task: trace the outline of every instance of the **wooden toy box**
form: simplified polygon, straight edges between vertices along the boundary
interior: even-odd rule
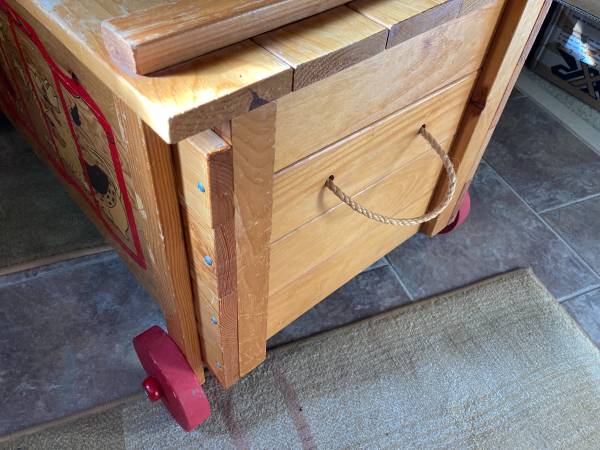
[[[100,30],[102,22],[125,13],[136,14],[161,3],[157,1],[74,1],[0,0],[0,101],[3,111],[28,138],[163,309],[170,335],[201,382],[205,365],[226,388],[264,361],[267,339],[372,263],[419,231],[433,236],[452,223],[467,194],[469,184],[550,2],[543,0],[437,0],[413,2],[398,0],[357,0],[148,75],[137,75],[112,60]],[[456,172],[456,189],[448,207],[432,221],[401,226],[382,224],[350,208],[325,185],[329,178],[355,201],[382,215],[409,218],[425,214],[443,201],[450,186],[440,158],[420,132],[422,124],[449,155]]]

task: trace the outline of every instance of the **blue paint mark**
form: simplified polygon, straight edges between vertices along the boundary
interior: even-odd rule
[[[202,182],[198,182],[197,185],[198,190],[199,190],[203,193],[205,192],[205,188]]]
[[[212,266],[213,262],[213,260],[208,256],[204,256],[204,260],[205,264],[209,265],[207,266]]]

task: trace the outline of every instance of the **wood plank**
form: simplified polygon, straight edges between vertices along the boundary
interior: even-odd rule
[[[179,184],[180,200],[187,210],[194,215],[194,220],[208,227],[214,227],[226,221],[231,219],[233,208],[232,188],[233,180],[233,174],[231,170],[231,146],[224,141],[212,131],[204,131],[179,143],[174,152],[174,161],[179,177]]]
[[[476,9],[493,1],[495,0],[463,0],[461,9],[460,13],[461,15],[466,14]]]
[[[380,225],[376,233],[369,236],[368,246],[363,244],[361,236],[359,243],[355,240],[346,242],[346,246],[341,246],[337,252],[310,270],[306,271],[269,297],[268,308],[268,323],[267,336],[271,337],[363,270],[416,233],[419,227],[399,227]],[[425,212],[431,192],[405,210],[406,215],[416,216]],[[357,246],[360,246],[361,251],[357,253]]]
[[[296,90],[334,74],[384,50],[387,39],[387,30],[383,27],[346,7],[342,6],[252,39],[257,43],[284,61],[294,69],[293,89]]]
[[[339,142],[277,173],[274,178],[273,195],[273,219],[272,242],[339,204],[341,200],[328,194],[324,186],[325,180],[333,174],[348,195],[353,195],[424,153],[432,150],[418,132],[422,124],[426,123],[431,133],[441,142],[450,140],[456,132],[477,75],[474,73],[410,106],[377,122]]]
[[[345,204],[341,203],[324,214],[319,216],[271,245],[269,281],[269,291],[271,295],[319,265],[349,243],[356,243],[357,257],[369,243],[370,239],[385,227],[396,228],[397,232],[401,232],[402,228],[383,224],[369,219],[354,211]],[[409,217],[410,206],[419,201],[426,195],[433,192],[442,168],[441,162],[436,154],[432,151],[420,156],[406,166],[400,168],[352,197],[369,209],[385,215],[403,217]],[[324,191],[323,196],[334,196],[330,191]],[[335,271],[336,267],[331,267],[329,271]]]
[[[424,97],[430,93],[475,71],[480,67],[497,20],[502,10],[503,0],[494,3],[396,46],[319,82],[277,100],[277,123],[275,149],[275,169],[279,170],[316,151]],[[435,68],[424,76],[423,67],[424,62],[430,62]],[[365,86],[359,90],[355,86]]]
[[[205,131],[178,144],[174,149],[175,170],[182,209],[182,214],[192,277],[198,324],[204,360],[223,387],[228,387],[235,383],[239,376],[237,329],[237,296],[233,191],[233,167],[231,147],[212,131]]]
[[[158,133],[167,137],[169,142],[176,142],[227,121],[236,116],[252,110],[291,91],[293,72],[291,68],[251,41],[245,41],[208,54],[189,62],[158,72],[154,77],[141,77],[152,81],[155,85],[151,91],[145,89],[151,87],[144,82],[144,95],[153,97],[150,104],[146,104],[140,112],[144,118],[154,115],[150,120],[157,128]]]
[[[151,76],[141,76],[124,71],[117,67],[108,54],[101,37],[100,28],[101,21],[115,16],[121,12],[136,11],[143,7],[144,0],[100,2],[93,0],[61,0],[60,4],[35,0],[6,1],[36,29],[45,45],[54,41],[60,41],[72,54],[62,62],[65,68],[80,77],[83,73],[80,67],[85,67],[99,79],[104,89],[108,88],[131,108],[167,143],[175,143],[219,124],[290,92],[292,87],[292,69],[267,51],[251,41],[245,41],[211,53]],[[148,5],[163,4],[157,0],[148,0]],[[93,86],[87,85],[89,92],[96,92]]]
[[[142,231],[150,258],[150,267],[144,272],[135,269],[134,273],[139,274],[146,287],[150,287],[159,303],[166,321],[169,334],[177,344],[201,381],[205,380],[201,354],[185,245],[173,170],[170,146],[165,143],[122,102],[115,97],[115,105],[121,127],[125,135],[129,157],[135,159],[129,166],[132,178],[138,181],[137,195],[142,203],[148,219]]]
[[[468,108],[451,152],[452,158],[456,166],[459,183],[457,192],[461,191],[472,178],[488,143],[496,123],[502,111],[547,12],[551,2],[543,0],[509,0],[494,37],[493,43],[476,85]],[[435,220],[423,225],[422,231],[430,235],[437,234],[448,224],[455,213],[458,197],[456,197],[450,207]],[[434,203],[442,198],[447,187],[446,181],[442,179],[431,202]]]
[[[343,4],[348,0],[257,0],[251,1],[229,0],[178,0],[162,5],[106,20],[102,24],[102,36],[112,58],[127,70],[134,73],[147,74],[191,59],[304,18]]]
[[[269,103],[232,121],[236,252],[237,272],[239,357],[240,375],[243,376],[263,361],[266,356],[266,339],[269,261],[269,248],[271,229],[275,126],[277,110],[275,103]]]
[[[385,26],[389,31],[387,47],[390,48],[453,19],[459,15],[463,0],[357,0],[349,4],[349,6],[367,17]]]

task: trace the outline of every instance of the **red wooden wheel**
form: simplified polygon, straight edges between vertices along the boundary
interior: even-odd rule
[[[467,219],[470,213],[471,200],[469,191],[467,190],[460,201],[460,205],[458,209],[457,213],[455,217],[439,234],[444,234],[449,233],[455,230],[461,226]]]
[[[153,326],[137,336],[133,340],[134,347],[140,361],[148,376],[142,384],[150,400],[155,401],[160,399],[180,426],[186,431],[190,431],[205,421],[210,415],[211,411],[209,403],[202,386],[183,354],[175,343],[164,330],[157,326]]]

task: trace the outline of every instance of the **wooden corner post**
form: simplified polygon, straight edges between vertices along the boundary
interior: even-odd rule
[[[470,101],[465,112],[450,153],[456,168],[459,181],[457,193],[461,193],[473,177],[483,153],[490,139],[501,112],[508,98],[550,6],[552,0],[507,0],[500,22],[497,28],[482,69],[471,95]],[[450,206],[436,219],[423,225],[421,230],[428,235],[436,235],[449,223],[455,212],[460,195],[457,195]],[[432,205],[438,204],[447,191],[447,181],[442,177],[431,200]]]
[[[140,229],[145,243],[144,253],[148,256],[148,267],[144,270],[131,266],[134,273],[159,303],[166,321],[169,334],[180,348],[201,383],[204,382],[204,370],[194,309],[194,304],[183,232],[172,162],[171,147],[159,137],[122,101],[115,97],[114,102],[127,150],[122,156],[128,159],[132,177],[138,185],[135,200],[144,224]]]
[[[239,363],[240,377],[245,375],[264,360],[266,356],[267,324],[267,304],[269,292],[269,261],[272,214],[272,192],[274,164],[276,103],[269,103],[233,120],[231,129],[233,150],[235,220],[237,275]]]

